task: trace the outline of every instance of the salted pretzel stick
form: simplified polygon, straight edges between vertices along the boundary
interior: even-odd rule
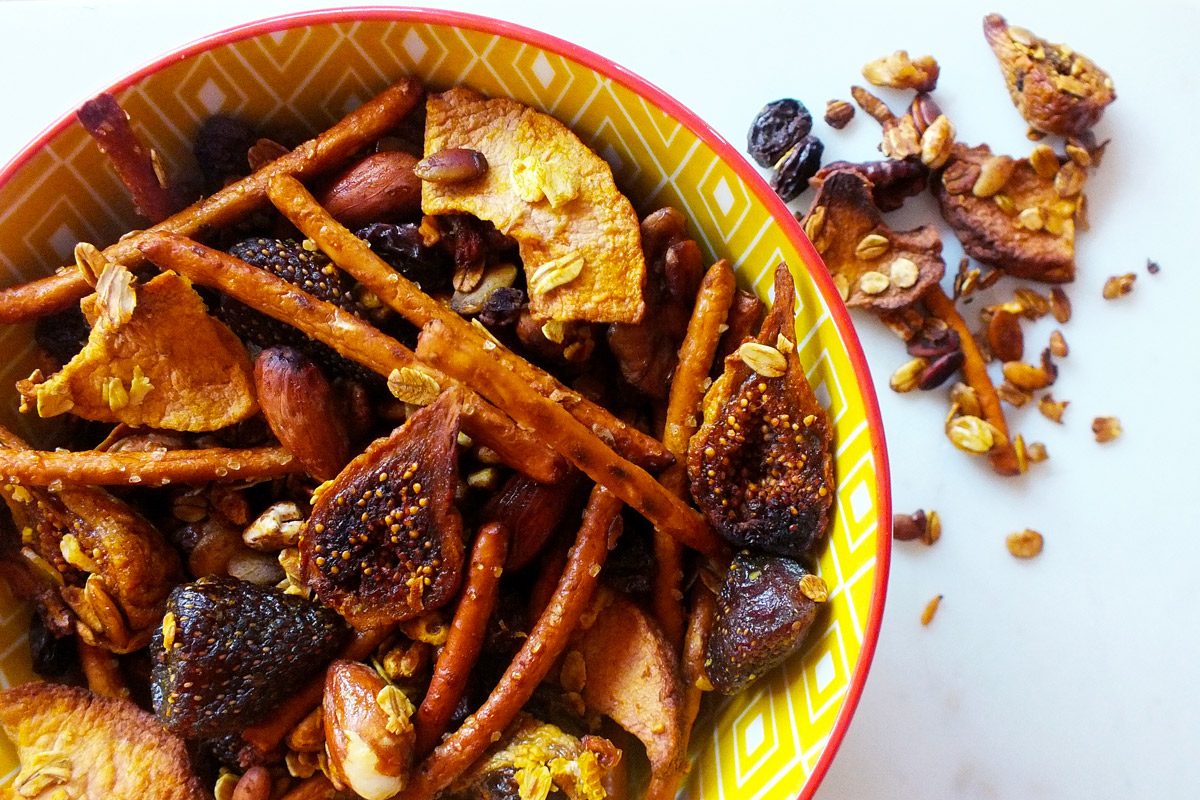
[[[409,785],[392,800],[428,800],[462,774],[512,722],[557,660],[591,600],[610,546],[610,530],[618,518],[622,503],[615,495],[598,485],[592,491],[581,527],[554,596],[498,684],[481,707],[414,769]]]
[[[708,638],[716,613],[716,597],[702,582],[698,582],[693,592],[693,606],[689,615],[681,662],[681,666],[684,688],[680,714],[681,720],[681,740],[679,744],[681,751],[686,753],[691,732],[698,714],[704,690],[701,685],[711,688],[704,671],[704,664]],[[686,763],[681,770],[651,782],[651,790],[643,800],[670,800],[676,796],[679,784],[686,772]]]
[[[284,175],[270,181],[269,198],[283,214],[341,268],[369,289],[399,314],[420,328],[433,320],[441,320],[463,344],[481,348],[488,337],[448,307],[422,292],[418,286],[394,270],[371,250],[369,245],[337,222],[296,179]],[[669,455],[657,440],[628,425],[605,409],[566,387],[550,375],[513,353],[501,344],[491,351],[491,357],[503,363],[541,394],[553,398],[589,429],[608,431],[614,442],[614,448],[626,458],[647,469],[660,469],[671,463]]]
[[[727,261],[720,260],[707,270],[700,286],[671,384],[666,413],[663,443],[676,461],[661,476],[662,485],[681,499],[687,498],[686,454],[688,443],[699,427],[700,409],[714,358],[736,288],[736,279]],[[668,641],[678,651],[683,643],[685,616],[682,600],[683,547],[677,540],[655,529],[654,542],[656,576],[652,586],[652,610]]]
[[[175,210],[175,204],[170,192],[163,182],[155,163],[155,154],[141,140],[133,128],[128,115],[112,95],[104,93],[84,103],[77,112],[77,119],[95,141],[100,151],[105,155],[130,194],[136,210],[153,224],[168,219]]]
[[[605,443],[561,406],[540,394],[521,377],[490,356],[497,346],[477,351],[463,347],[460,339],[439,320],[427,324],[419,338],[417,354],[420,359],[475,389],[495,403],[525,428],[538,431],[543,441],[598,484],[606,487],[663,531],[703,554],[715,556],[727,549],[700,514],[666,489],[644,470],[613,452]]]
[[[129,699],[130,692],[115,655],[107,649],[87,643],[81,637],[77,637],[77,643],[79,660],[89,688],[93,693],[103,696],[121,699]]]
[[[242,731],[242,738],[259,752],[264,754],[273,751],[293,728],[321,703],[325,684],[325,669],[316,676],[274,710],[270,717]],[[353,640],[338,654],[337,659],[360,661],[373,653],[390,635],[393,629],[390,625],[379,628],[355,631]]]
[[[489,522],[479,532],[473,546],[466,584],[456,609],[447,639],[437,658],[428,690],[413,720],[415,731],[414,754],[420,758],[432,751],[448,726],[451,717],[462,696],[483,644],[487,625],[496,605],[499,593],[499,581],[507,555],[511,535],[505,525]]]
[[[297,328],[312,338],[329,346],[345,357],[385,377],[398,369],[416,369],[433,378],[442,389],[449,385],[450,379],[418,364],[412,351],[352,314],[314,297],[271,273],[248,265],[234,257],[171,233],[158,233],[146,238],[140,246],[150,261],[163,269],[172,269],[197,283],[215,288],[257,310]],[[505,462],[539,482],[553,482],[563,475],[567,466],[531,433],[522,429],[476,393],[464,390],[462,413],[466,432],[497,452]]]
[[[953,303],[936,283],[924,292],[922,299],[929,311],[957,332],[959,336],[964,356],[962,371],[965,380],[975,391],[978,398],[983,419],[998,429],[1003,436],[1003,441],[996,444],[989,456],[994,471],[1002,475],[1016,475],[1020,472],[1000,401],[987,370],[984,360],[966,323]]]
[[[189,236],[208,229],[226,226],[265,203],[269,179],[276,175],[292,175],[308,178],[335,168],[364,146],[391,130],[423,97],[422,83],[414,78],[404,78],[358,108],[327,130],[247,177],[230,185],[145,231],[125,237],[102,252],[108,260],[133,268],[144,260],[138,245],[155,232],[167,231]],[[69,307],[92,291],[79,269],[71,266],[56,275],[0,291],[0,323],[13,323],[31,320]]]
[[[214,448],[191,450],[140,451],[85,451],[77,452],[0,449],[0,476],[29,485],[47,486],[59,481],[88,485],[133,485],[154,486],[172,483],[200,484],[215,481],[254,480],[304,472],[303,467],[282,447],[262,447],[247,449]]]

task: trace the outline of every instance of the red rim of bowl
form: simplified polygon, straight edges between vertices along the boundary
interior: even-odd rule
[[[243,39],[303,25],[367,21],[404,21],[460,27],[527,42],[575,61],[645,97],[698,135],[729,165],[769,211],[808,264],[824,263],[787,207],[740,152],[698,116],[655,85],[605,57],[560,38],[524,26],[484,16],[452,11],[407,7],[360,6],[296,12],[247,23],[199,38],[151,61],[105,89],[113,94],[178,61]],[[811,799],[825,775],[841,743],[859,701],[874,656],[883,615],[891,553],[890,521],[891,517],[890,477],[881,415],[863,350],[846,308],[829,275],[822,269],[810,275],[826,303],[838,334],[844,341],[860,387],[867,418],[876,475],[876,549],[875,582],[861,650],[846,696],[820,758],[799,792],[799,800]],[[43,131],[0,170],[0,185],[8,181],[32,156],[75,120],[71,110]]]

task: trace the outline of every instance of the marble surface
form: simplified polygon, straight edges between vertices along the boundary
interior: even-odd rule
[[[936,55],[943,69],[936,97],[964,140],[1023,155],[1030,147],[979,29],[982,16],[993,9],[1053,40],[1068,42],[1110,70],[1119,96],[1096,131],[1113,142],[1088,189],[1093,230],[1078,239],[1079,278],[1069,289],[1075,316],[1062,329],[1071,347],[1053,394],[1071,402],[1060,427],[1027,408],[1010,414],[1015,429],[1046,445],[1052,458],[1022,478],[1005,480],[952,448],[940,433],[946,403],[941,393],[898,396],[887,389],[887,376],[905,357],[901,344],[869,317],[856,317],[882,402],[897,510],[938,509],[944,536],[934,547],[900,543],[895,549],[883,635],[858,713],[817,798],[837,798],[1083,798],[1193,797],[1199,776],[1200,697],[1192,680],[1200,643],[1190,612],[1200,551],[1194,511],[1200,431],[1197,419],[1200,275],[1196,267],[1196,160],[1190,125],[1197,121],[1200,6],[1154,2],[1116,6],[1018,1],[987,7],[974,3],[752,2],[675,4],[610,0],[601,6],[510,1],[503,4],[464,0],[451,6],[536,27],[604,54],[664,88],[737,144],[762,103],[794,95],[820,115],[828,98],[846,98],[864,62],[898,48]],[[0,2],[1,162],[54,119],[136,65],[193,38],[251,19],[325,4],[293,0],[241,0],[234,2]],[[828,159],[870,159],[879,136],[876,124],[860,113],[844,132],[817,125]],[[1029,526],[1046,535],[1046,551],[1034,561],[1016,561],[1005,551],[1004,535]],[[1111,445],[1094,443],[1089,422],[1097,415],[1118,415],[1126,433]],[[1106,277],[1132,271],[1138,275],[1133,293],[1115,302],[1100,298]],[[931,203],[923,197],[892,217],[898,228],[936,219]],[[1055,325],[1047,319],[1025,328],[1030,349],[1040,347]],[[919,625],[920,609],[937,593],[946,597],[931,626]],[[946,263],[958,264],[958,244],[947,236]],[[1147,257],[1162,265],[1160,275],[1146,274]]]

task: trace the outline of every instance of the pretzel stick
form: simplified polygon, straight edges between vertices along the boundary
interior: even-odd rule
[[[610,530],[617,520],[622,504],[613,493],[598,485],[592,493],[574,546],[553,598],[495,688],[481,707],[414,769],[408,786],[392,800],[427,800],[448,785],[472,764],[515,718],[557,660],[591,600],[610,546]]]
[[[153,486],[171,483],[201,484],[216,481],[254,480],[304,472],[303,467],[281,446],[248,449],[215,448],[190,450],[136,451],[85,451],[77,452],[0,449],[0,474],[7,480],[35,486],[48,486],[58,481],[87,485],[136,485]]]
[[[484,334],[450,309],[422,292],[418,286],[394,270],[371,250],[369,245],[334,220],[296,179],[285,176],[270,181],[269,198],[283,214],[341,268],[359,281],[399,314],[421,328],[434,319],[442,321],[463,344],[479,348],[488,340]],[[588,400],[501,345],[496,345],[490,356],[501,362],[542,395],[553,398],[589,429],[610,433],[616,450],[628,459],[647,469],[661,469],[671,463],[670,457],[658,441],[630,426],[599,405]]]
[[[1002,441],[998,441],[989,455],[994,471],[1002,475],[1016,475],[1020,472],[1000,401],[986,368],[986,364],[965,321],[958,312],[952,300],[948,298],[939,286],[935,284],[925,291],[922,298],[928,310],[958,333],[965,358],[962,368],[963,378],[976,392],[984,419],[1002,433]]]
[[[154,233],[165,231],[190,236],[208,229],[225,226],[241,218],[264,203],[270,178],[276,175],[295,175],[305,178],[320,174],[338,166],[356,152],[394,127],[421,99],[424,90],[416,78],[404,78],[352,112],[330,128],[247,177],[228,186],[147,230],[123,238],[102,252],[107,259],[129,267],[139,265],[144,260],[138,246]],[[0,322],[11,323],[26,321],[67,308],[92,291],[80,270],[71,265],[56,275],[0,291]]]
[[[83,104],[77,112],[77,119],[95,141],[100,151],[105,155],[130,194],[136,210],[152,223],[157,223],[168,218],[176,208],[175,202],[156,169],[154,152],[142,142],[132,127],[129,116],[120,106],[112,95],[103,93]]]
[[[687,500],[688,492],[685,460],[688,443],[699,427],[700,407],[718,344],[736,289],[736,279],[727,261],[719,260],[704,275],[679,354],[679,360],[672,379],[667,407],[663,442],[676,462],[661,475],[661,483],[679,498]],[[656,576],[652,586],[652,610],[668,641],[678,651],[683,643],[685,616],[682,602],[683,546],[675,539],[655,529],[654,540]]]
[[[681,666],[684,688],[680,714],[681,739],[679,752],[686,753],[692,729],[699,711],[701,700],[705,690],[700,688],[701,683],[708,686],[704,670],[708,637],[711,630],[716,610],[716,597],[702,582],[698,582],[693,592],[693,606],[689,615]],[[653,793],[648,793],[644,800],[670,800],[676,796],[679,784],[687,770],[685,763],[681,769],[652,782]]]
[[[89,644],[77,636],[78,655],[89,689],[98,695],[120,699],[129,699],[130,692],[115,655],[105,648]]]
[[[462,346],[459,338],[443,323],[435,320],[427,325],[419,337],[417,357],[483,393],[525,428],[538,431],[543,441],[597,483],[607,488],[664,532],[706,555],[716,556],[728,549],[700,514],[666,489],[644,470],[619,456],[564,408],[536,391],[521,377],[490,356],[495,350],[472,351]]]
[[[451,383],[450,379],[419,364],[411,351],[352,314],[332,304],[322,301],[264,270],[253,267],[228,254],[208,248],[172,233],[158,233],[146,238],[140,246],[148,258],[162,269],[172,269],[198,283],[215,288],[257,310],[297,328],[312,338],[329,346],[345,357],[385,377],[398,369],[414,369],[423,372],[444,389]],[[463,395],[463,418],[466,431],[498,453],[505,462],[540,482],[553,482],[563,475],[567,466],[531,433],[520,429],[502,413],[468,389]]]
[[[321,703],[324,692],[326,669],[322,671],[275,709],[270,717],[242,731],[242,738],[260,753],[265,754],[274,750],[291,730]],[[354,632],[354,639],[338,654],[337,659],[359,661],[370,655],[391,635],[392,626],[377,628]]]
[[[422,758],[432,750],[445,731],[452,715],[464,693],[468,679],[483,645],[487,625],[498,600],[500,578],[507,555],[510,538],[507,526],[489,522],[479,532],[473,547],[467,582],[457,606],[446,643],[438,655],[429,687],[413,721],[415,729],[414,754]]]

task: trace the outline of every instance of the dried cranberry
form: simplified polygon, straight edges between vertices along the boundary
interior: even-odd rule
[[[910,356],[916,357],[936,359],[961,348],[961,341],[957,332],[947,326],[927,325],[907,343],[907,351]]]
[[[427,293],[448,289],[453,275],[453,265],[440,248],[426,247],[416,224],[402,224],[374,223],[357,231],[356,235],[370,244],[372,251],[407,278],[415,283]]]
[[[930,363],[920,375],[918,381],[918,387],[922,390],[931,390],[940,386],[953,375],[959,371],[965,362],[965,353],[960,349],[945,354]]]
[[[812,126],[812,117],[806,107],[796,99],[785,98],[767,104],[755,118],[749,131],[747,148],[749,153],[760,166],[767,168],[774,166],[784,154],[809,134]]]
[[[785,202],[789,202],[797,197],[807,189],[809,179],[815,175],[819,168],[824,147],[820,140],[813,136],[806,136],[783,156],[771,178],[770,185]]]

